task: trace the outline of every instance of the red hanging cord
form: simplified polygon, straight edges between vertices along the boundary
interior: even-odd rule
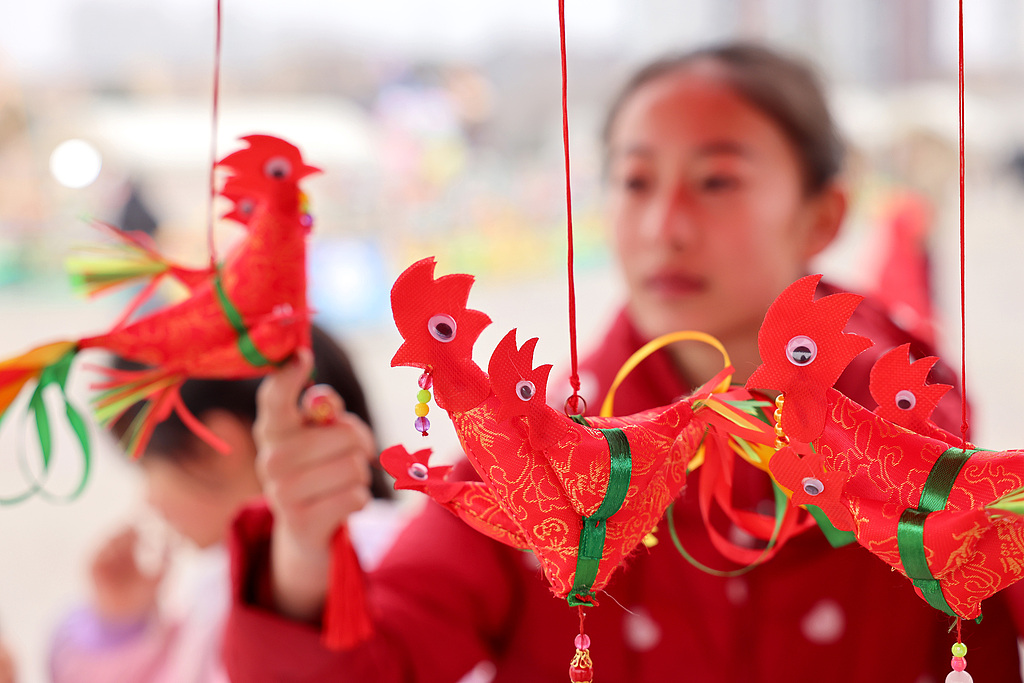
[[[962,390],[961,409],[962,422],[961,427],[962,438],[966,447],[969,428],[967,400],[966,365],[966,324],[965,271],[965,128],[964,105],[964,35],[963,0],[959,0],[959,68],[958,87],[959,109],[959,161],[960,183],[960,291],[961,335],[961,386]]]
[[[216,0],[215,45],[212,101],[211,134],[210,149],[211,159],[209,173],[209,192],[207,212],[207,239],[211,270],[216,268],[217,263],[214,239],[214,203],[216,195],[215,178],[215,172],[217,161],[217,141],[219,125],[219,105],[221,62],[222,42],[222,0]]]
[[[567,94],[567,70],[565,24],[564,0],[559,0],[558,7],[559,19],[562,85],[562,114],[567,216],[567,239],[569,322],[569,329],[571,372],[569,379],[574,394],[566,401],[566,406],[574,414],[579,412],[580,395],[579,397],[580,381],[578,371],[578,362],[576,328],[576,313],[574,271],[573,265],[574,259],[570,164]]]
[[[962,423],[961,428],[962,440],[966,449],[969,426],[967,408],[966,361],[965,284],[965,130],[964,107],[964,37],[963,0],[959,0],[958,89],[959,119],[959,161],[960,183],[960,296],[961,318],[961,385],[962,389],[961,408]],[[958,615],[956,622],[957,636],[957,643],[962,643],[961,627],[962,621]]]

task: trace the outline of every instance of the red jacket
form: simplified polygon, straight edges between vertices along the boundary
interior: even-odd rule
[[[693,568],[673,546],[663,520],[653,549],[640,549],[610,583],[599,607],[589,610],[586,623],[598,683],[663,683],[671,680],[710,683],[777,683],[876,681],[891,683],[941,683],[950,669],[950,619],[916,596],[909,581],[856,544],[834,550],[815,527],[790,541],[775,558],[739,578],[718,578]],[[495,683],[565,683],[577,625],[577,611],[551,595],[534,559],[477,533],[432,502],[404,531],[381,566],[368,577],[369,599],[376,616],[376,638],[352,652],[334,655],[320,648],[317,626],[289,622],[265,609],[270,516],[265,508],[245,512],[236,523],[234,550],[235,601],[224,640],[225,663],[233,681],[404,681],[453,683],[482,659],[496,663]],[[1020,681],[1016,632],[1004,594],[985,602],[983,624],[963,624],[970,673],[981,683]],[[617,392],[616,413],[627,414],[671,401],[687,391],[667,354],[659,352],[643,363]],[[644,342],[623,313],[582,369],[595,377],[602,397],[622,362]],[[700,474],[690,481],[673,519],[689,551],[709,564],[722,565],[705,542],[694,496]],[[861,306],[847,329],[875,339],[875,355],[910,338],[870,304]],[[871,357],[858,360],[836,386],[854,399],[873,407],[866,390]],[[764,475],[749,468],[748,476],[738,475],[737,494],[755,500],[767,490]],[[957,397],[940,406],[936,421],[954,432],[960,427]],[[939,365],[932,381],[955,380],[948,368]]]

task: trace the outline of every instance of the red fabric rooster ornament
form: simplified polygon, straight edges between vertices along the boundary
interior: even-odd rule
[[[758,337],[762,364],[749,379],[746,386],[783,392],[778,402],[780,449],[770,460],[771,473],[797,504],[818,506],[838,529],[853,530],[859,543],[911,579],[918,594],[941,611],[969,619],[978,618],[982,600],[1024,576],[1024,451],[986,452],[937,427],[928,417],[948,386],[926,384],[925,377],[936,359],[926,358],[911,362],[907,346],[898,347],[879,358],[871,374],[871,393],[880,406],[872,413],[830,387],[849,362],[872,344],[868,339],[842,331],[861,297],[846,292],[813,300],[819,276],[807,276],[788,287],[770,307]]]
[[[111,371],[95,403],[98,419],[109,424],[130,406],[142,400],[145,404],[129,431],[128,451],[134,458],[141,454],[154,426],[174,411],[199,435],[221,449],[225,447],[186,410],[177,391],[186,378],[243,378],[263,375],[290,356],[299,345],[309,345],[309,313],[306,300],[306,239],[311,223],[298,182],[319,170],[304,163],[298,148],[283,140],[263,134],[242,138],[250,145],[218,162],[233,174],[226,182],[224,193],[236,202],[231,217],[244,219],[248,235],[217,268],[195,270],[166,261],[144,239],[114,230],[123,243],[119,248],[122,258],[116,263],[77,262],[77,280],[94,294],[136,280],[148,283],[114,327],[104,334],[46,345],[0,364],[0,415],[4,414],[25,385],[36,379],[37,385],[28,406],[34,415],[43,447],[44,471],[50,460],[49,420],[41,397],[45,387],[52,384],[63,390],[71,364],[79,351],[98,347],[149,367],[137,372]],[[129,320],[140,302],[152,292],[155,282],[165,276],[177,278],[191,290],[187,299],[134,320]],[[87,432],[83,421],[65,397],[68,417],[88,457]],[[247,213],[242,212],[241,198],[246,198]]]
[[[219,193],[234,203],[225,217],[243,224],[247,235],[220,265],[205,269],[186,268],[166,260],[147,239],[107,226],[122,244],[100,252],[111,258],[99,261],[78,259],[69,264],[78,283],[93,295],[136,280],[146,283],[113,328],[103,335],[47,345],[0,364],[0,411],[5,412],[27,382],[38,380],[28,406],[36,418],[43,454],[43,474],[48,469],[51,449],[48,417],[41,393],[51,383],[63,391],[71,363],[81,349],[101,348],[150,367],[138,372],[107,371],[110,379],[98,387],[104,390],[95,401],[97,417],[105,423],[114,421],[135,403],[145,402],[129,432],[128,452],[134,457],[141,455],[155,425],[175,411],[195,433],[223,451],[227,447],[187,411],[179,396],[179,387],[189,377],[226,379],[262,376],[289,358],[299,346],[310,346],[310,316],[306,293],[306,239],[313,225],[299,181],[320,170],[305,163],[297,146],[267,134],[243,137],[248,147],[228,155],[217,164],[231,172]],[[325,645],[337,649],[350,647],[370,634],[369,620],[363,609],[361,575],[344,526],[334,535],[330,590],[325,615]],[[191,292],[185,300],[132,321],[131,317],[163,277],[174,277]],[[88,464],[89,448],[84,420],[64,396],[68,418],[80,441]],[[38,481],[18,500],[39,489]],[[314,419],[329,423],[330,414]]]
[[[731,371],[730,367],[691,396],[664,407],[625,417],[568,417],[546,404],[546,385],[551,365],[533,366],[535,338],[518,347],[513,329],[495,347],[486,373],[472,361],[472,347],[490,318],[466,307],[473,278],[463,273],[434,278],[435,261],[431,257],[413,264],[397,280],[391,292],[395,322],[404,340],[391,364],[422,368],[432,379],[436,403],[449,413],[466,454],[482,482],[449,482],[447,467],[429,467],[427,449],[410,455],[401,445],[382,453],[382,464],[397,479],[396,486],[425,492],[475,528],[500,541],[535,554],[555,595],[574,605],[596,604],[595,594],[607,584],[614,571],[652,529],[684,485],[687,466],[708,430],[726,426],[754,441],[771,442],[771,429],[719,400],[711,391]]]

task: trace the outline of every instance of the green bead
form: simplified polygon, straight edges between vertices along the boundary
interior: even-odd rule
[[[428,403],[431,398],[431,394],[428,390],[424,389],[417,392],[417,399],[419,403]]]
[[[953,644],[951,649],[952,653],[955,657],[964,657],[967,652],[967,647],[962,642],[958,642]]]

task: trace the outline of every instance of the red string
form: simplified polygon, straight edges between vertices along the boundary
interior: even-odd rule
[[[962,419],[961,430],[965,449],[967,445],[967,435],[969,428],[967,409],[966,369],[965,278],[965,131],[964,108],[964,39],[963,0],[959,0],[959,66],[958,85],[959,125],[960,216],[960,290],[961,324],[961,378],[962,386],[961,415]],[[961,628],[962,620],[958,615],[956,621],[957,643],[962,643]]]
[[[573,263],[574,259],[569,145],[568,110],[567,101],[567,69],[564,0],[558,0],[562,83],[562,113],[567,215],[568,257],[569,336],[570,340],[571,373],[569,380],[574,393],[567,401],[567,406],[572,413],[579,413],[579,398],[580,381],[578,371],[578,363],[576,329],[575,285]]]
[[[965,259],[965,129],[964,106],[964,37],[963,0],[959,0],[959,75],[958,86],[959,108],[959,149],[960,193],[960,291],[961,325],[961,376],[962,390],[961,411],[962,423],[961,428],[962,438],[966,447],[969,428],[967,400],[966,367],[966,336]]]
[[[222,40],[222,0],[216,0],[216,27],[213,82],[213,92],[210,151],[211,157],[209,176],[209,192],[207,212],[207,238],[211,269],[216,268],[217,263],[214,239],[214,201],[216,196],[215,177],[215,172],[217,160],[217,140],[219,125],[219,105]]]
[[[585,613],[582,604],[578,606],[580,620],[579,631],[580,635],[583,635],[585,633],[584,629],[584,625]]]

